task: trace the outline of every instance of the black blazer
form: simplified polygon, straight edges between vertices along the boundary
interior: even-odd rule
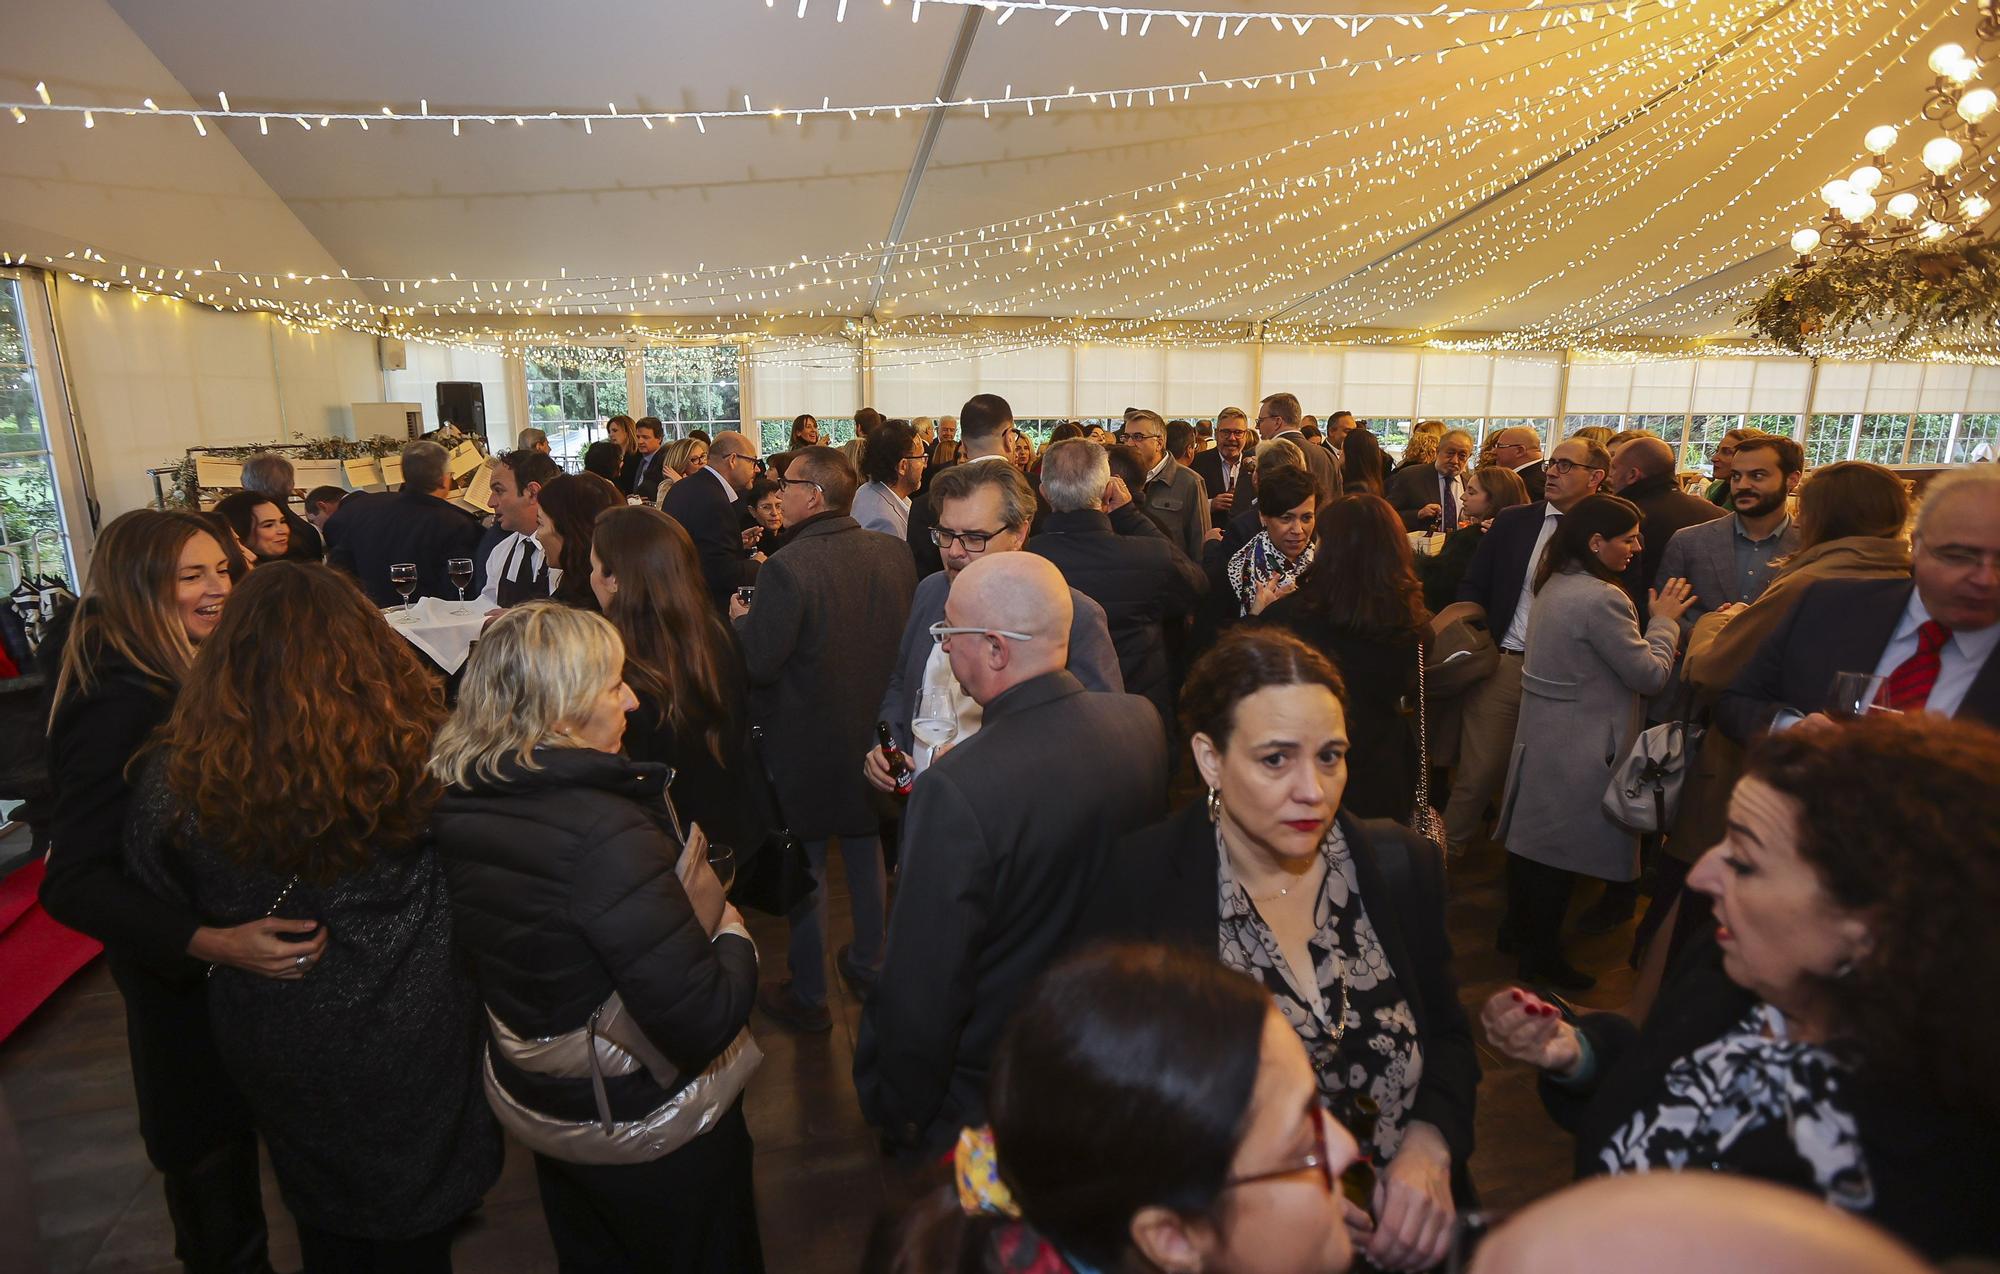
[[[1347,687],[1348,779],[1342,807],[1359,819],[1387,819],[1407,824],[1413,811],[1419,756],[1413,707],[1418,688],[1417,660],[1421,646],[1415,633],[1389,637],[1366,634],[1338,625],[1326,610],[1307,608],[1296,591],[1276,601],[1251,622],[1278,626],[1290,631],[1333,661]]]
[[[286,507],[283,511],[290,534],[289,546],[284,560],[311,562],[321,562],[325,554],[325,545],[322,535],[304,518]]]
[[[1786,707],[1805,715],[1824,711],[1834,674],[1841,671],[1873,671],[1903,615],[1915,584],[1902,579],[1826,579],[1808,588],[1722,695],[1716,707],[1716,720],[1727,735],[1744,743],[1767,730],[1778,711]],[[2000,658],[1989,658],[1974,679],[1956,716],[2000,727]]]
[[[329,564],[352,574],[370,599],[380,608],[403,600],[388,580],[391,565],[413,561],[419,570],[415,596],[455,599],[458,595],[445,569],[448,558],[476,558],[484,528],[469,512],[433,495],[407,490],[392,493],[351,493],[325,525]]]
[[[1545,499],[1546,462],[1538,460],[1532,464],[1516,471],[1518,475],[1523,481],[1531,501],[1539,501]]]
[[[639,464],[634,485],[629,494],[635,494],[648,504],[656,502],[660,486],[664,478],[664,462],[666,448],[664,444],[649,456],[638,456]]]
[[[1968,1112],[1938,1110],[1920,1093],[1872,1083],[1858,1073],[1851,1088],[1853,1114],[1876,1194],[1875,1207],[1861,1214],[1938,1260],[1956,1254],[2000,1252],[2000,1212],[1990,1207],[1991,1157],[1996,1131]],[[1643,1027],[1616,1013],[1589,1013],[1574,1023],[1596,1054],[1595,1079],[1582,1086],[1568,1086],[1540,1079],[1540,1094],[1552,1118],[1575,1137],[1575,1170],[1579,1179],[1604,1172],[1599,1155],[1613,1135],[1659,1101],[1667,1071],[1681,1058],[1718,1038],[1745,1019],[1757,999],[1727,978],[1712,932],[1693,941],[1672,968]],[[1783,1128],[1767,1127],[1740,1138],[1720,1170],[1813,1191],[1811,1178],[1799,1179],[1799,1158]]]
[[[1338,817],[1352,856],[1361,893],[1388,962],[1410,1002],[1423,1043],[1423,1076],[1409,1117],[1436,1125],[1452,1151],[1455,1196],[1464,1202],[1472,1197],[1466,1167],[1474,1147],[1474,1115],[1480,1068],[1452,965],[1453,957],[1445,921],[1445,874],[1440,850],[1400,826],[1384,821],[1358,820],[1343,812]],[[1109,853],[1073,936],[1078,945],[1098,940],[1141,940],[1188,946],[1215,956],[1218,940],[1216,835],[1202,802],[1195,801],[1162,821],[1121,839]]]
[[[1479,604],[1485,610],[1487,627],[1498,645],[1510,627],[1534,553],[1535,546],[1548,506],[1542,501],[1501,511],[1479,544],[1460,586],[1457,600]]]
[[[1188,466],[1200,477],[1210,498],[1224,493],[1223,464],[1219,450],[1211,449],[1198,451]],[[1242,497],[1234,502],[1232,508],[1234,512],[1240,512],[1251,504],[1254,493],[1254,478],[1247,487],[1242,485],[1244,479],[1250,477],[1249,455],[1246,447],[1237,472],[1238,487],[1232,489]],[[1225,528],[1232,514],[1211,510],[1210,519],[1212,527]]]
[[[1728,511],[1681,490],[1672,477],[1648,478],[1616,493],[1639,507],[1644,548],[1629,566],[1622,581],[1637,607],[1642,629],[1649,616],[1648,591],[1662,583],[1656,578],[1670,538],[1680,530],[1730,515]]]
[[[719,609],[726,613],[728,598],[735,588],[754,583],[759,567],[742,544],[743,523],[738,501],[729,499],[713,471],[702,469],[674,483],[660,504],[661,510],[679,522],[694,542],[711,597]]]
[[[618,477],[615,484],[622,494],[629,495],[636,493],[642,478],[647,458],[641,455],[636,450],[622,456]],[[664,444],[659,451],[664,452]]]
[[[1401,469],[1392,476],[1387,485],[1385,497],[1396,510],[1406,531],[1423,530],[1427,524],[1418,518],[1418,511],[1426,505],[1439,503],[1440,492],[1436,465],[1429,463],[1418,463]],[[1448,532],[1454,528],[1443,528]]]

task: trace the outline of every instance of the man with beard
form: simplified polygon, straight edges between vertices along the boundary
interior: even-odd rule
[[[1681,529],[1669,539],[1654,578],[1684,578],[1695,591],[1695,601],[1680,622],[1685,633],[1703,613],[1727,606],[1741,607],[1758,599],[1777,571],[1775,563],[1797,550],[1799,534],[1788,511],[1788,500],[1803,478],[1804,456],[1801,445],[1788,437],[1763,435],[1743,439],[1732,459],[1730,503],[1734,515]]]

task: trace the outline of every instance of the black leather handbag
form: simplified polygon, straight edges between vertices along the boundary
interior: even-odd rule
[[[802,840],[790,830],[780,803],[776,782],[766,760],[761,727],[753,727],[750,732],[754,763],[762,779],[770,807],[772,828],[746,863],[741,864],[730,897],[736,904],[772,915],[787,916],[811,898],[817,888]]]

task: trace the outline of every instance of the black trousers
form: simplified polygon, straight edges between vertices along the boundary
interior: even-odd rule
[[[761,1274],[764,1268],[752,1184],[752,1144],[739,1101],[715,1126],[680,1149],[650,1163],[631,1165],[588,1165],[567,1163],[536,1154],[536,1170],[545,1214],[563,1274]]]
[[[1576,873],[1509,853],[1508,858],[1508,927],[1520,945],[1523,968],[1550,968],[1563,962],[1561,932],[1577,877]]]
[[[380,1240],[342,1236],[301,1223],[297,1226],[304,1274],[449,1274],[452,1269],[450,1246],[455,1224],[406,1240]]]

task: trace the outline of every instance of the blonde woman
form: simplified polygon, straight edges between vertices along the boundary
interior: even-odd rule
[[[615,627],[597,614],[543,601],[511,608],[488,627],[468,664],[456,710],[439,734],[430,770],[446,788],[433,821],[452,896],[455,935],[470,961],[490,1018],[487,1095],[503,1126],[532,1148],[546,1217],[563,1268],[759,1274],[763,1267],[752,1192],[751,1145],[739,1098],[758,1056],[745,1031],[757,989],[757,956],[744,925],[707,861],[705,836],[682,827],[665,797],[670,767],[628,760],[621,752],[628,714],[638,703],[623,679],[627,655]]]
[[[1415,464],[1434,462],[1440,441],[1445,429],[1442,421],[1427,420],[1417,423],[1395,469],[1399,470]]]
[[[614,483],[623,494],[630,495],[636,490],[645,458],[638,452],[637,441],[632,418],[621,413],[606,420],[606,439],[617,445],[619,461]]]
[[[700,438],[690,436],[665,444],[661,470],[661,481],[655,501],[656,506],[663,505],[666,493],[676,482],[695,473],[708,463],[709,444]]]

